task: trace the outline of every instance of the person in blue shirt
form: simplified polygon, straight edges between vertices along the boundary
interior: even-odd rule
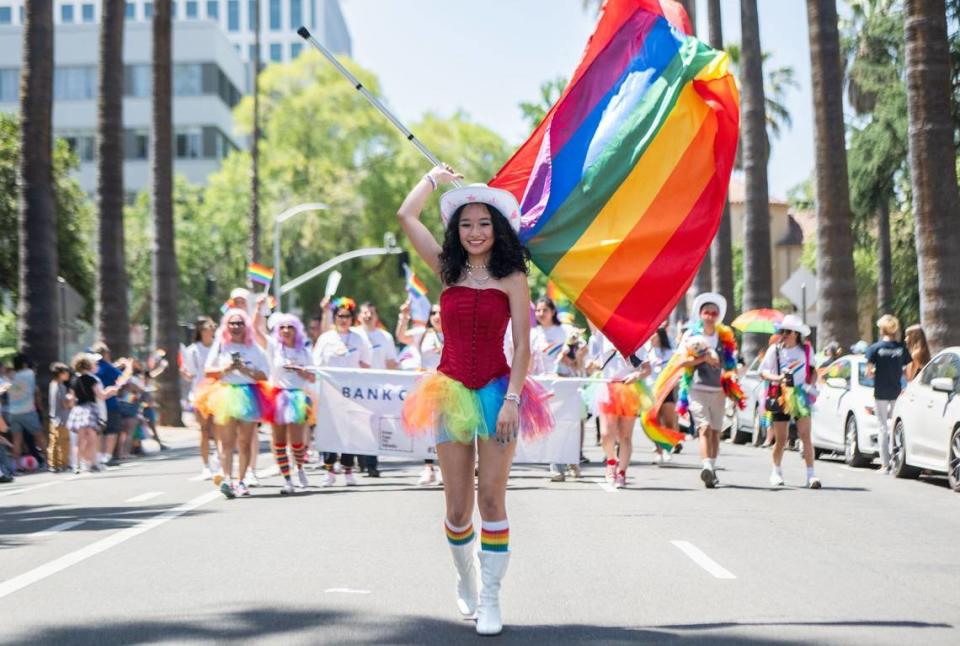
[[[911,363],[912,358],[906,347],[899,339],[900,324],[897,318],[891,315],[884,315],[876,322],[882,339],[867,348],[865,357],[869,365],[868,372],[874,379],[875,412],[880,428],[878,440],[881,464],[880,474],[890,473],[891,446],[894,439],[889,431],[889,419],[895,402],[902,390],[904,379],[904,369]]]
[[[117,448],[118,442],[122,428],[122,419],[119,402],[115,394],[105,400],[106,412],[106,425],[103,430],[102,449],[108,466],[115,466],[117,461],[114,455]],[[90,348],[90,352],[100,356],[97,366],[96,376],[101,382],[104,389],[108,388],[114,385],[122,374],[121,370],[112,363],[110,350],[106,343],[101,341],[96,343]]]

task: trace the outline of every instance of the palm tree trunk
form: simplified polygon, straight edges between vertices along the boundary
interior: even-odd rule
[[[950,56],[944,0],[905,0],[905,17],[906,80],[908,97],[909,154],[918,261],[921,321],[933,351],[937,351],[947,346],[960,344],[960,254],[960,198],[958,194],[951,110]]]
[[[57,215],[54,207],[52,157],[53,66],[54,46],[53,8],[51,0],[37,0],[26,3],[24,15],[20,105],[21,133],[19,171],[20,194],[18,218],[19,250],[18,339],[20,348],[36,365],[41,392],[45,393],[50,377],[47,367],[59,358],[60,318],[57,295],[58,288]]]
[[[772,302],[772,285],[771,244],[767,165],[767,145],[765,103],[757,0],[741,0],[741,29],[742,33],[741,68],[742,154],[745,183],[743,309],[768,308]],[[745,334],[742,352],[749,362],[765,345],[764,335]]]
[[[697,29],[696,24],[697,20],[696,19],[697,10],[696,8],[697,0],[679,0],[684,7],[690,20],[693,30],[695,36]]]
[[[807,0],[815,123],[817,243],[817,303],[819,318],[817,341],[821,347],[835,341],[847,347],[858,339],[857,296],[853,255],[852,216],[850,207],[843,110],[843,88],[842,67],[839,48],[838,19],[835,0]]]
[[[177,314],[178,292],[178,275],[174,239],[174,224],[172,198],[172,158],[173,130],[172,126],[171,25],[170,0],[155,0],[153,23],[153,209],[154,231],[152,261],[151,335],[153,348],[163,348],[170,358],[171,366],[160,375],[157,401],[160,423],[166,425],[181,426],[179,374],[175,363],[181,340]]]
[[[251,196],[249,221],[250,233],[249,243],[250,247],[249,252],[250,262],[260,262],[260,239],[261,235],[259,211],[259,141],[261,136],[259,112],[259,78],[261,54],[261,9],[260,0],[255,0],[254,35],[254,52],[251,64],[253,72],[253,126],[251,146]]]
[[[711,245],[710,256],[711,289],[725,297],[730,305],[726,314],[726,323],[730,322],[734,316],[734,285],[731,218],[729,200],[727,200],[724,207],[717,233]],[[709,45],[715,49],[720,50],[724,49],[720,0],[708,0],[707,9],[709,36]]]
[[[878,309],[881,314],[893,314],[893,277],[890,220],[889,203],[884,199],[880,204],[878,211]]]
[[[130,354],[127,288],[128,284],[125,259],[123,210],[124,206],[123,147],[123,45],[125,0],[103,0],[101,18],[97,158],[98,169],[97,198],[99,212],[96,299],[96,320],[97,334],[111,349],[113,356],[121,358]]]

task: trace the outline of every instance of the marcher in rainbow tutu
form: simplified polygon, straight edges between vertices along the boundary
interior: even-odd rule
[[[305,335],[303,325],[299,318],[292,314],[280,313],[272,318],[273,329],[270,337],[266,337],[257,329],[257,342],[266,349],[270,365],[270,380],[272,400],[272,443],[274,456],[284,482],[280,493],[289,494],[294,492],[287,448],[288,443],[293,454],[299,487],[305,488],[310,485],[303,467],[306,452],[305,433],[307,425],[315,423],[314,403],[309,393],[310,387],[316,380],[316,375],[309,370],[313,364],[312,355],[305,345]]]
[[[643,380],[650,374],[650,365],[642,347],[626,359],[598,329],[593,335],[599,339],[594,342],[600,351],[597,358],[604,381],[591,385],[585,393],[589,411],[601,421],[601,439],[606,461],[605,479],[617,488],[626,487],[626,476],[632,454],[632,441],[634,428],[639,414],[653,404],[650,392]]]
[[[497,634],[503,629],[498,592],[510,558],[506,497],[506,486],[518,436],[531,437],[551,432],[553,425],[544,390],[526,377],[530,356],[528,256],[519,239],[520,214],[516,199],[508,192],[483,185],[468,186],[445,192],[439,204],[446,229],[442,247],[419,218],[429,196],[440,184],[452,182],[460,177],[449,166],[433,168],[411,191],[398,211],[399,222],[418,253],[446,286],[440,297],[445,341],[437,373],[425,375],[404,402],[403,420],[407,433],[435,433],[446,499],[445,529],[458,575],[458,610],[467,617],[476,613],[478,634]],[[479,600],[477,588],[475,534],[472,522],[475,493],[475,452],[479,458],[478,504],[481,517],[480,582]],[[513,368],[507,364],[503,349],[505,331],[511,319],[514,350]]]
[[[254,342],[251,321],[246,311],[234,308],[226,312],[217,333],[219,342],[209,354],[205,367],[205,374],[216,381],[197,395],[196,407],[205,415],[212,415],[220,443],[221,462],[225,478],[219,488],[227,499],[250,495],[243,478],[250,463],[252,439],[257,422],[270,420],[271,406],[268,386],[265,382],[269,368],[267,357]],[[240,480],[233,482],[233,452],[235,448],[239,451],[239,467]]]
[[[788,428],[791,420],[795,420],[799,437],[803,446],[803,456],[806,466],[806,477],[805,486],[812,489],[821,489],[821,483],[814,473],[815,456],[811,436],[811,409],[816,396],[816,374],[811,346],[805,339],[811,331],[797,315],[787,315],[780,325],[781,341],[767,350],[760,367],[761,377],[772,384],[766,396],[768,412],[772,414],[772,427],[775,439],[772,455],[773,470],[770,476],[770,484],[775,487],[784,485],[781,463],[788,439]]]
[[[182,365],[180,370],[183,377],[189,381],[190,387],[188,398],[194,409],[194,414],[199,427],[200,435],[199,453],[203,466],[201,475],[204,480],[215,479],[215,484],[219,484],[218,479],[222,482],[222,474],[219,474],[219,457],[215,452],[211,459],[209,448],[211,438],[218,444],[212,418],[196,408],[197,395],[213,382],[205,374],[206,361],[212,348],[214,347],[215,323],[209,318],[204,316],[198,318],[195,323],[194,341],[184,352]]]

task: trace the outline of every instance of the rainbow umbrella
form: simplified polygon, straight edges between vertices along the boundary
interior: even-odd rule
[[[734,320],[731,325],[735,328],[746,333],[771,334],[777,333],[784,316],[782,312],[772,309],[754,309],[743,313]]]

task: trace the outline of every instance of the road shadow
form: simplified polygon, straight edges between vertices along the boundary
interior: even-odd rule
[[[656,629],[689,631],[706,630],[713,630],[743,627],[850,627],[881,628],[952,629],[955,625],[944,623],[935,623],[910,620],[839,620],[837,621],[791,621],[769,622],[719,622],[696,624],[670,624],[655,626]]]
[[[371,644],[413,645],[486,644],[492,643],[475,634],[472,622],[443,620],[424,616],[382,616],[321,608],[294,609],[284,608],[257,608],[199,616],[181,615],[164,618],[58,625],[33,625],[27,633],[4,639],[0,644],[69,644],[79,646],[109,644],[113,646],[161,643],[277,643],[292,642],[318,644]],[[729,646],[747,644],[775,644],[785,645],[810,643],[780,638],[775,640],[741,635],[697,634],[688,626],[666,627],[620,627],[583,624],[554,624],[550,625],[508,625],[496,640],[496,644],[671,644],[675,643]],[[861,625],[857,622],[843,622],[836,625]],[[877,625],[865,621],[866,626]]]

